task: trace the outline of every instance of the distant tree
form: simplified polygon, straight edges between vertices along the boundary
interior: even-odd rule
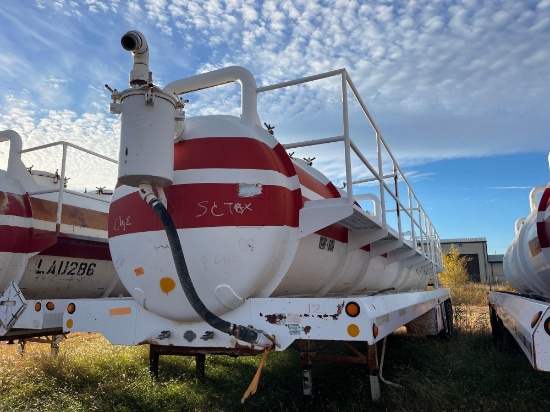
[[[442,254],[442,259],[444,268],[443,272],[439,274],[439,279],[442,284],[446,286],[460,286],[465,285],[468,281],[467,262],[471,260],[471,259],[465,256],[461,257],[458,248],[452,243],[448,253]]]

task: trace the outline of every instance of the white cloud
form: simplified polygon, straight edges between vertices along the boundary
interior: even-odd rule
[[[485,187],[488,189],[506,190],[515,189],[520,189],[524,190],[525,189],[529,189],[529,190],[533,189],[533,186],[498,186],[494,187]]]
[[[33,10],[0,11],[0,18],[18,30],[25,44],[35,45],[34,56],[22,51],[14,37],[9,39],[0,59],[0,81],[12,91],[27,89],[43,108],[55,110],[70,109],[78,118],[91,111],[106,111],[109,96],[101,89],[104,82],[120,89],[125,87],[132,59],[119,48],[118,40],[125,30],[135,28],[145,33],[150,44],[152,69],[156,83],[165,84],[177,78],[233,64],[247,66],[256,76],[259,84],[263,85],[346,67],[395,152],[407,162],[444,158],[535,150],[544,144],[550,126],[547,121],[548,103],[547,63],[550,53],[546,47],[550,22],[549,0],[540,1],[535,8],[512,0],[499,2],[388,2],[380,0],[362,4],[354,1],[288,0],[256,2],[252,1],[223,0],[88,0],[84,2],[42,0],[35,2]],[[320,83],[302,87],[295,93],[284,91],[261,97],[268,109],[262,111],[262,120],[276,124],[280,138],[316,135],[336,126],[317,127],[316,120],[338,118],[339,88]],[[213,89],[192,97],[189,113],[238,112],[239,97],[231,87]],[[23,24],[23,16],[33,24]],[[61,10],[72,14],[61,17]],[[337,114],[328,116],[327,109]]]

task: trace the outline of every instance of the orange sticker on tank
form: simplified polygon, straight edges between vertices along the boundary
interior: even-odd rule
[[[136,275],[136,276],[140,276],[144,274],[144,269],[141,267],[139,267],[134,270],[134,271]]]
[[[131,314],[131,308],[129,307],[122,307],[120,308],[113,308],[109,309],[109,316],[111,316],[126,315]]]
[[[173,290],[175,290],[174,289],[176,285],[175,281],[171,278],[167,277],[160,279],[160,287],[163,292],[167,294]]]

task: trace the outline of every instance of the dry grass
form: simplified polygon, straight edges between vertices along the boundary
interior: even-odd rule
[[[59,356],[52,359],[48,345],[28,344],[25,356],[19,356],[14,345],[0,344],[0,410],[5,411],[240,411],[439,411],[526,411],[549,410],[550,406],[547,390],[550,386],[550,374],[535,372],[522,352],[497,349],[491,342],[486,299],[488,288],[478,285],[470,285],[470,290],[451,291],[455,300],[454,310],[455,336],[450,340],[419,338],[400,333],[389,336],[384,367],[384,377],[403,387],[382,386],[382,399],[377,404],[371,401],[367,376],[364,366],[339,364],[313,363],[314,400],[302,398],[299,354],[293,350],[268,355],[257,393],[241,405],[240,399],[254,375],[259,357],[207,357],[206,383],[195,380],[193,359],[167,356],[160,359],[160,380],[156,382],[150,379],[148,371],[148,346],[128,347],[110,345],[101,335],[79,333],[70,335],[62,342]],[[328,350],[340,352],[336,344]]]

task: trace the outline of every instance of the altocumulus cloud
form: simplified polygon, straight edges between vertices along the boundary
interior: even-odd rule
[[[95,149],[116,154],[118,120],[107,113],[108,97],[101,87],[105,82],[123,89],[132,60],[120,48],[117,40],[126,29],[135,28],[145,32],[151,46],[151,67],[158,84],[209,70],[235,64],[249,68],[263,85],[346,67],[397,157],[409,165],[445,158],[479,156],[537,150],[545,146],[549,129],[547,65],[550,55],[547,41],[550,30],[550,1],[429,1],[363,2],[350,0],[324,1],[303,0],[279,1],[195,0],[113,0],[96,1],[40,0],[0,11],[0,30],[6,40],[0,60],[0,83],[3,91],[0,101],[0,127],[16,129],[24,135],[26,146],[63,139]],[[329,127],[322,124],[323,119],[333,120],[338,115],[331,115],[340,100],[337,84],[324,82],[262,97],[262,116],[277,127],[278,137],[291,141],[317,137]],[[235,87],[225,87],[194,98],[188,110],[194,114],[239,113]],[[318,157],[321,164],[335,161],[331,153],[321,151]]]

